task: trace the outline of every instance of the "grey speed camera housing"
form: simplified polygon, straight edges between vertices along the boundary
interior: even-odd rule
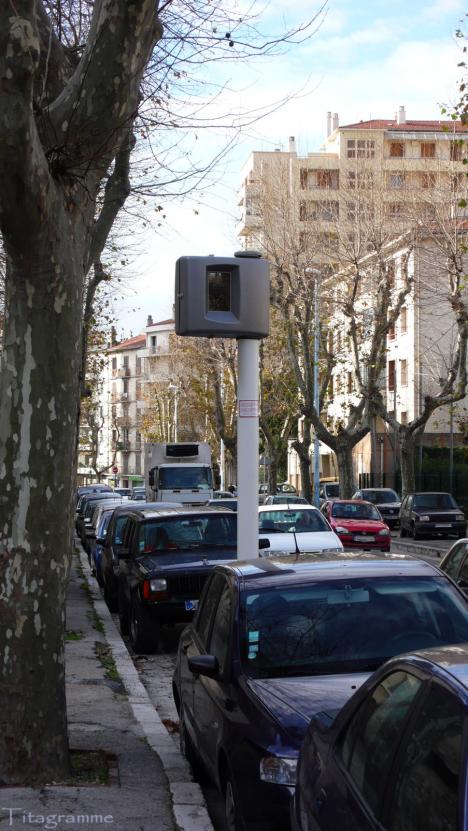
[[[247,338],[260,339],[269,335],[269,309],[270,291],[268,262],[255,252],[242,251],[231,258],[212,256],[186,256],[178,259],[176,265],[175,310],[175,330],[178,335],[186,336]]]

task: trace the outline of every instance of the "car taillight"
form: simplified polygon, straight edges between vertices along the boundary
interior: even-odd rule
[[[167,583],[166,579],[154,579],[150,580],[145,580],[143,584],[143,596],[145,600],[156,601],[164,600],[168,598]]]

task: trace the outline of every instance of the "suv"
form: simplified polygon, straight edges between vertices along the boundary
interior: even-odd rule
[[[340,486],[338,481],[323,480],[319,482],[319,493],[320,505],[321,505],[328,500],[340,498]]]
[[[231,561],[237,559],[237,518],[233,511],[207,508],[165,509],[140,509],[136,507],[127,513],[120,513],[119,520],[123,522],[121,541],[117,551],[119,563],[118,586],[118,603],[121,633],[129,635],[132,648],[137,652],[153,651],[157,644],[158,629],[162,624],[189,622],[197,607],[201,591],[214,566],[221,561]]]
[[[400,537],[410,535],[415,539],[428,535],[454,535],[463,539],[466,535],[466,518],[451,494],[440,492],[418,492],[406,496],[402,503],[400,511]]]

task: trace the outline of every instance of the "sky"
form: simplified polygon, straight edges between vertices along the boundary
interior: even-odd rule
[[[460,53],[454,34],[465,12],[462,0],[330,0],[315,36],[303,44],[290,47],[284,54],[241,65],[211,65],[209,71],[225,89],[215,100],[209,111],[213,119],[227,112],[274,110],[274,103],[284,99],[286,103],[257,122],[235,132],[218,127],[208,128],[186,138],[178,137],[180,151],[190,147],[191,157],[203,164],[235,137],[232,148],[216,167],[201,193],[193,192],[181,199],[161,199],[162,210],[151,228],[136,230],[137,240],[128,278],[124,281],[123,298],[115,304],[118,337],[135,335],[144,330],[148,314],[156,321],[172,317],[175,265],[179,256],[213,254],[231,257],[241,246],[236,234],[236,225],[240,215],[236,200],[243,167],[254,150],[288,149],[288,136],[295,136],[299,155],[318,151],[326,135],[326,111],[338,112],[340,125],[373,118],[392,118],[400,105],[405,105],[407,119],[439,119],[441,105],[456,101]],[[291,27],[312,16],[315,0],[297,0],[290,4],[271,0],[259,16],[258,27],[267,34]],[[234,0],[240,8],[245,0]]]

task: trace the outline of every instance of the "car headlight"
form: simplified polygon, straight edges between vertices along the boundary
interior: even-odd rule
[[[296,784],[297,759],[279,757],[270,755],[260,759],[260,780],[267,782],[294,787]]]
[[[429,515],[420,515],[419,517],[415,517],[421,521],[430,521],[430,519]]]
[[[378,534],[384,536],[388,536],[390,533],[389,529],[386,528],[379,530]]]
[[[455,518],[456,518],[457,521],[463,521],[465,518],[463,514],[457,514]]]
[[[341,534],[347,534],[351,533],[349,529],[342,526],[338,526],[335,528],[335,532]]]
[[[167,579],[151,579],[149,582],[151,592],[157,592],[166,591],[167,587]]]

